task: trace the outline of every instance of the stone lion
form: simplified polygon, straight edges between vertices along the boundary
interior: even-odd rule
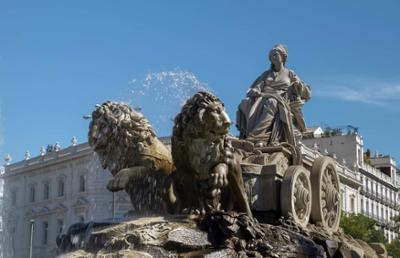
[[[247,201],[240,169],[239,160],[236,156],[227,136],[231,122],[227,114],[224,109],[224,104],[215,96],[207,92],[199,92],[189,99],[175,119],[172,138],[172,155],[174,163],[177,169],[173,175],[175,192],[178,198],[179,205],[182,209],[186,208],[196,212],[207,212],[213,210],[230,210],[234,209],[240,212],[244,212],[251,215],[250,207]]]
[[[89,143],[98,155],[102,164],[103,168],[107,169],[112,173],[113,177],[108,183],[107,188],[111,191],[115,191],[126,190],[130,196],[132,204],[137,211],[161,211],[165,209],[164,202],[170,203],[174,202],[171,187],[169,183],[168,177],[174,169],[171,153],[163,143],[157,138],[155,133],[148,121],[142,114],[136,111],[126,104],[113,102],[106,102],[98,106],[92,114],[92,120],[89,126]]]

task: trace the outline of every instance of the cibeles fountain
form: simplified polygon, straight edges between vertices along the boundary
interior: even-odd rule
[[[89,129],[89,142],[105,167],[114,175],[107,187],[110,191],[126,191],[130,196],[135,216],[115,224],[90,229],[78,244],[72,242],[73,235],[65,235],[59,239],[59,251],[66,257],[380,257],[365,243],[345,235],[339,227],[341,212],[341,199],[338,176],[334,159],[308,150],[301,143],[301,135],[307,129],[301,108],[311,95],[311,88],[291,70],[285,67],[288,55],[287,47],[277,44],[269,53],[271,67],[257,78],[238,107],[236,125],[240,135],[236,137],[228,134],[232,122],[225,110],[223,102],[210,92],[199,92],[189,98],[175,117],[170,146],[162,143],[157,137],[149,121],[140,113],[126,104],[108,101],[98,106],[93,113]]]

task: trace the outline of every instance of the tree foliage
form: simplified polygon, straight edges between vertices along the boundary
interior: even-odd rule
[[[400,257],[400,239],[398,238],[397,238],[391,242],[392,243],[386,245],[387,253],[393,257]]]
[[[367,217],[360,214],[354,215],[356,214],[343,214],[340,225],[343,229],[346,234],[350,235],[355,238],[360,239],[368,243],[377,242],[386,243],[386,241],[383,230],[377,228],[375,221]]]

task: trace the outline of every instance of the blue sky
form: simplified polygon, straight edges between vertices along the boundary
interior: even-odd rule
[[[308,125],[327,124],[331,126],[353,125],[359,127],[366,147],[384,154],[390,154],[399,160],[400,154],[398,130],[400,123],[400,23],[399,1],[330,1],[329,5],[318,1],[106,1],[0,1],[0,157],[10,153],[14,161],[20,160],[28,148],[34,156],[38,154],[40,146],[60,142],[65,148],[74,134],[80,142],[86,141],[88,122],[81,117],[91,112],[95,104],[108,100],[126,101],[143,107],[143,111],[150,119],[163,112],[177,109],[180,91],[169,88],[165,89],[169,102],[162,102],[159,106],[146,104],[155,102],[154,96],[146,95],[141,99],[132,91],[149,73],[180,72],[195,76],[195,80],[213,90],[225,103],[230,116],[234,121],[236,108],[252,81],[270,65],[266,54],[275,43],[284,43],[289,49],[288,66],[313,88],[313,96],[303,109]],[[171,128],[169,124],[157,128],[159,135],[169,135]],[[175,108],[164,107],[169,103]]]

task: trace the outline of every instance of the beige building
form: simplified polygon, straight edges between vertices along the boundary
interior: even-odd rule
[[[332,135],[322,135],[319,138],[311,137],[301,140],[304,144],[312,148],[335,158],[338,162],[356,172],[360,177],[361,188],[358,195],[349,187],[343,187],[342,191],[344,210],[347,212],[353,212],[352,208],[355,202],[358,210],[364,215],[376,221],[378,226],[382,228],[387,239],[390,242],[398,236],[398,232],[395,231],[395,223],[392,218],[399,214],[397,206],[399,202],[398,198],[400,185],[397,176],[397,170],[395,161],[389,156],[380,156],[370,157],[364,154],[364,144],[362,138],[356,131],[345,135],[339,132]]]
[[[4,203],[3,222],[6,239],[3,243],[5,252],[4,258],[24,258],[29,257],[30,243],[31,221],[34,220],[33,241],[33,257],[39,258],[55,257],[56,251],[56,238],[59,233],[66,230],[71,224],[79,222],[96,221],[113,217],[114,212],[119,218],[131,208],[130,200],[126,193],[120,192],[114,195],[106,189],[106,185],[111,176],[109,172],[101,168],[99,160],[87,143],[77,144],[75,139],[70,147],[63,149],[57,144],[52,148],[48,148],[47,152],[42,148],[39,156],[31,158],[28,151],[25,156],[25,160],[11,164],[5,165],[5,172],[2,176],[4,183]],[[5,162],[10,163],[10,157]]]

